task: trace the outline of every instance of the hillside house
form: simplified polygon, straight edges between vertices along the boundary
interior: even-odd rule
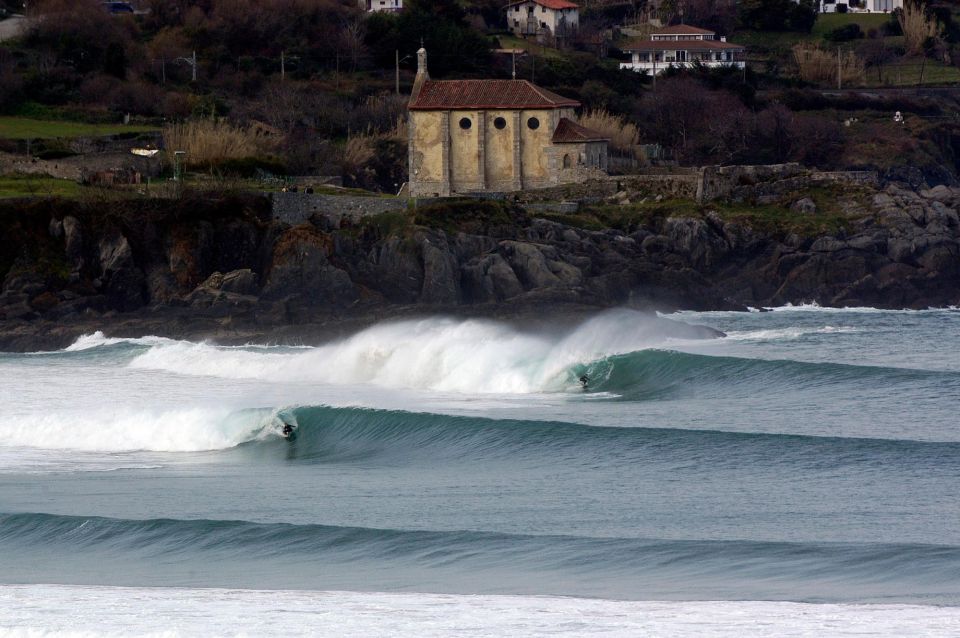
[[[572,35],[579,28],[579,9],[578,5],[567,0],[523,0],[506,5],[506,12],[509,29],[517,36],[564,37]]]
[[[849,12],[858,13],[889,13],[896,9],[902,9],[904,5],[904,0],[821,0],[819,9],[821,13],[832,13],[837,11],[837,7],[842,4],[847,6]]]
[[[680,67],[690,67],[697,63],[709,67],[730,66],[743,69],[745,63],[743,59],[745,46],[727,42],[725,37],[717,38],[715,32],[687,25],[676,25],[671,27],[661,28],[651,34],[649,39],[637,41],[625,46],[623,50],[631,53],[631,62],[620,63],[620,68],[639,72],[643,70],[655,76],[671,66]]]
[[[376,12],[398,12],[403,10],[403,0],[359,0],[360,7],[371,13]]]
[[[489,192],[507,192],[578,182],[605,175],[608,159],[606,137],[575,122],[575,111],[579,103],[536,86],[526,80],[461,80],[435,81],[429,79],[426,50],[418,52],[418,69],[408,109],[409,151],[409,194],[414,197],[444,196]]]

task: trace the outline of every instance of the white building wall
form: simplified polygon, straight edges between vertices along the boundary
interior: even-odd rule
[[[526,2],[508,7],[507,12],[508,28],[515,32],[523,32],[529,17],[532,15],[537,21],[538,25],[546,25],[552,34],[556,35],[558,25],[564,21],[568,29],[577,30],[579,23],[579,14],[578,9],[571,9],[555,10],[544,7],[533,2]]]

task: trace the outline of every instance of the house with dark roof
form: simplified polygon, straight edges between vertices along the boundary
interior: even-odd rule
[[[725,37],[717,38],[715,32],[688,25],[675,25],[654,31],[648,40],[632,42],[622,49],[631,54],[631,62],[620,63],[620,68],[639,72],[645,71],[655,76],[670,67],[691,67],[697,64],[709,67],[728,66],[743,68],[745,63],[743,59],[745,46],[727,42]]]
[[[607,140],[603,135],[577,124],[575,111],[579,103],[539,87],[525,80],[459,80],[437,81],[429,79],[426,50],[418,51],[418,69],[408,109],[409,153],[409,194],[415,197],[525,190],[581,181],[605,174],[607,166]]]
[[[571,35],[579,28],[579,9],[578,5],[567,0],[520,0],[507,4],[506,11],[508,27],[517,36],[564,37]]]

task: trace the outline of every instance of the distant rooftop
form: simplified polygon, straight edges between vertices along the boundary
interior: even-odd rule
[[[554,10],[571,9],[577,9],[578,5],[572,2],[565,0],[518,0],[520,1],[511,2],[506,5],[508,8],[519,4],[523,4],[528,1],[531,1],[538,5]]]
[[[651,35],[715,35],[714,31],[688,25],[680,24],[658,29],[652,32]]]

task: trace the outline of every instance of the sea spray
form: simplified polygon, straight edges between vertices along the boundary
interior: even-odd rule
[[[706,329],[630,311],[612,311],[595,317],[566,334],[532,334],[504,324],[487,321],[438,318],[378,324],[344,340],[303,351],[272,353],[184,342],[157,344],[130,361],[131,368],[227,378],[341,384],[368,384],[397,388],[413,388],[446,392],[518,394],[562,391],[576,388],[577,367],[611,355],[622,354],[662,345],[673,339],[694,339],[717,334]]]

